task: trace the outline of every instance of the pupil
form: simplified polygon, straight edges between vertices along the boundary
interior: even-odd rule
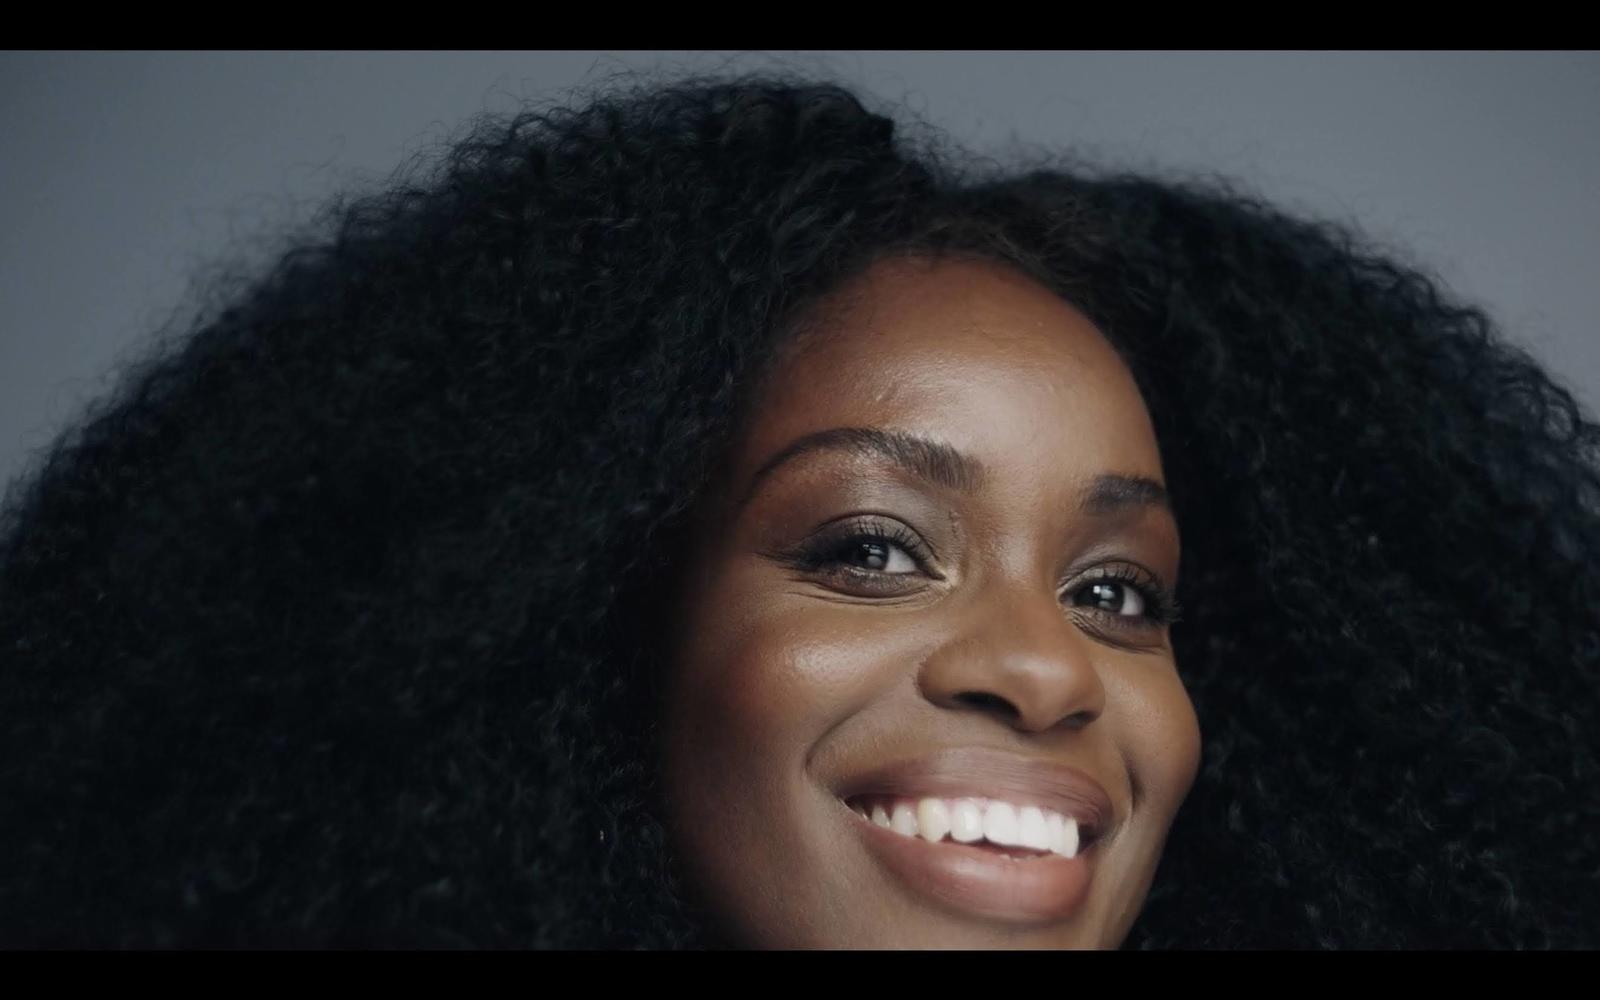
[[[1118,585],[1113,583],[1098,583],[1091,586],[1095,598],[1112,605],[1111,610],[1115,610],[1118,594],[1117,589]]]
[[[859,543],[858,552],[862,557],[868,568],[875,569],[883,569],[887,563],[887,548],[883,543],[866,541]]]

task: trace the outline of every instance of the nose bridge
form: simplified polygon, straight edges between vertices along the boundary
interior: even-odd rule
[[[955,709],[986,709],[1004,716],[1010,725],[1029,731],[1043,731],[1069,721],[1080,726],[1098,717],[1104,709],[1105,690],[1093,661],[1092,646],[1068,618],[1055,595],[1036,585],[1018,583],[992,586],[963,613],[959,631],[924,661],[920,680],[925,696],[943,707]]]

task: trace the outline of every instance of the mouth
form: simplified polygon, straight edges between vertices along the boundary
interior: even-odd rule
[[[892,794],[863,794],[842,801],[863,820],[906,837],[934,844],[959,844],[1018,859],[1053,857],[1073,858],[1099,840],[1100,832],[1094,819],[1075,809],[1064,813],[1049,807],[1034,804],[1020,805],[1007,799],[973,796],[910,798]]]
[[[845,819],[871,855],[911,893],[948,911],[1009,923],[1056,922],[1073,916],[1087,897],[1099,844],[1110,827],[1114,809],[1102,787],[1085,773],[1056,763],[986,750],[963,748],[881,767],[847,781],[837,794]]]

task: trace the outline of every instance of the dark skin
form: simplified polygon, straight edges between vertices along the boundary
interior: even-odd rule
[[[1143,905],[1175,814],[1194,781],[1200,754],[1199,725],[1175,664],[1161,600],[1179,574],[1179,528],[1161,495],[1162,463],[1148,414],[1132,377],[1102,334],[1081,313],[1029,278],[1000,264],[953,260],[884,260],[831,298],[777,360],[700,520],[687,570],[679,640],[665,706],[665,787],[670,824],[692,881],[732,942],[761,947],[1116,948]],[[1110,809],[1097,843],[1075,862],[1088,876],[1062,875],[1061,900],[1026,885],[1012,897],[986,883],[967,895],[962,879],[982,881],[987,859],[969,872],[947,843],[905,842],[954,871],[952,892],[933,892],[870,845],[880,834],[844,801],[876,769],[920,761],[902,790],[1026,799],[1047,768],[1069,768],[1103,788]],[[1013,865],[1062,864],[1048,854]]]

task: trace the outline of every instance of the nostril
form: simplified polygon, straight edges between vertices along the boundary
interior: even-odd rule
[[[967,706],[987,711],[993,711],[1013,720],[1019,718],[1020,714],[1016,707],[1004,698],[989,692],[962,692],[955,697],[957,701]]]

